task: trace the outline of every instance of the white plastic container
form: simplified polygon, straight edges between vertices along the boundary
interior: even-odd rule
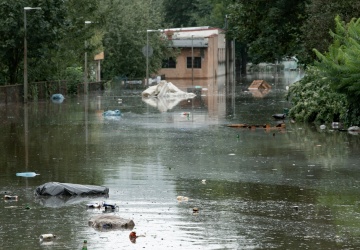
[[[40,235],[40,240],[43,241],[48,240],[52,240],[57,237],[55,236],[57,235],[52,234],[44,234]]]

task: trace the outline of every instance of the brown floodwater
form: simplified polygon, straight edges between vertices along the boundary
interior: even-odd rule
[[[22,104],[0,104],[0,195],[10,194],[19,196],[17,201],[0,200],[0,249],[81,249],[83,240],[87,240],[89,249],[360,249],[360,139],[359,135],[330,129],[320,130],[318,125],[294,123],[284,120],[286,127],[282,129],[273,129],[279,122],[272,118],[273,114],[284,112],[291,105],[285,100],[286,88],[299,76],[297,71],[275,74],[250,75],[235,84],[229,94],[222,80],[202,84],[202,92],[192,100],[175,100],[163,99],[150,103],[141,99],[141,90],[125,90],[119,87],[85,96],[68,96],[60,105],[49,100]],[[37,186],[51,181],[105,186],[109,188],[109,197],[38,198],[33,194]],[[104,211],[86,208],[87,202],[114,202],[119,206],[119,210],[111,213],[134,221],[136,234],[141,235],[134,243],[129,240],[130,230],[97,230],[87,225],[90,218]],[[246,90],[253,79],[266,79],[272,87],[268,92],[251,91]],[[233,128],[226,125],[240,123],[255,125],[270,123],[271,128]],[[122,117],[103,117],[103,111],[121,109]],[[41,242],[38,236],[49,232],[57,236],[54,240]],[[37,172],[37,176],[28,178],[16,176],[17,172]],[[178,195],[189,198],[178,201]]]

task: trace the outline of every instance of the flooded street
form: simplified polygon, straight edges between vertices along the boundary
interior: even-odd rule
[[[223,82],[208,83],[194,100],[185,100],[166,110],[166,100],[156,107],[142,101],[141,90],[128,90],[116,89],[86,96],[67,96],[62,104],[46,101],[23,104],[0,104],[0,193],[20,196],[17,201],[0,200],[0,249],[81,249],[83,240],[88,240],[88,249],[360,249],[360,135],[326,129],[321,131],[317,126],[290,122],[285,118],[286,128],[273,128],[279,123],[272,118],[273,114],[284,112],[290,105],[285,99],[286,87],[299,77],[297,71],[278,74],[250,75],[235,86],[235,91],[227,96]],[[129,239],[130,230],[96,230],[88,225],[89,219],[103,211],[95,209],[86,209],[86,204],[95,201],[115,202],[120,208],[115,214],[134,221],[136,234],[141,235],[134,244]],[[47,199],[35,197],[34,192],[37,186],[51,181],[107,186],[109,190],[109,197],[79,197],[68,199],[53,197]],[[246,89],[254,79],[265,79],[272,87],[269,92],[251,92]],[[227,127],[227,124],[271,124],[271,129]],[[121,109],[122,117],[103,117],[103,111]],[[53,232],[57,237],[54,241],[40,242],[39,235]],[[15,176],[19,172],[35,172],[41,175],[29,178]],[[177,196],[189,197],[179,202]]]

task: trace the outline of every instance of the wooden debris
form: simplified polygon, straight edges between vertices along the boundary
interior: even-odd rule
[[[248,128],[250,129],[263,128],[267,130],[274,129],[285,129],[286,126],[285,123],[281,123],[277,125],[272,127],[270,124],[258,125],[240,124],[230,124],[226,125],[229,127],[238,128]]]

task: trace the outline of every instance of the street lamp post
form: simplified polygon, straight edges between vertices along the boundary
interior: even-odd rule
[[[150,52],[148,51],[150,51],[149,44],[149,32],[163,32],[162,28],[157,30],[147,30],[147,37],[146,54],[146,84],[149,85],[149,56]]]
[[[192,39],[191,42],[192,40],[191,55],[191,60],[192,76],[192,87],[194,84],[194,48],[193,43],[194,35],[192,35]]]
[[[87,58],[87,40],[85,40],[85,47],[84,64],[84,94],[88,94],[88,75]],[[86,24],[90,24],[93,22],[91,21],[85,21],[85,26]]]
[[[39,7],[24,7],[24,77],[24,103],[27,103],[28,93],[28,80],[27,63],[27,27],[26,12],[27,10],[42,9]]]

